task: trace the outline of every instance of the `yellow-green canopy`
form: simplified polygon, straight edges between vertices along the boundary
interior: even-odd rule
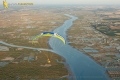
[[[35,36],[36,37],[32,39],[34,40],[31,41],[33,41],[39,38],[43,36],[47,36],[54,37],[60,39],[65,45],[65,39],[61,36],[56,33],[52,32],[44,32],[39,35]],[[31,42],[33,43],[35,42]]]

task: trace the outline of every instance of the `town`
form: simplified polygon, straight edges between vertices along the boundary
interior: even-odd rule
[[[119,11],[118,7],[110,7],[109,5],[109,9],[107,6],[100,6],[92,7],[94,6],[90,6],[86,7],[78,7],[78,9],[74,14],[78,17],[78,20],[75,21],[73,25],[68,31],[68,35],[69,44],[82,52],[88,55],[105,68],[106,68],[106,71],[108,74],[112,79],[113,80],[119,80],[120,78],[120,38],[119,34],[120,26],[120,9]],[[82,10],[79,11],[79,9],[80,9]]]

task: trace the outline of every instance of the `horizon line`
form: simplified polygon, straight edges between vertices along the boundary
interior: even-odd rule
[[[100,4],[92,3],[94,4],[88,3],[84,3],[78,4],[80,3],[73,3],[75,4],[71,3],[52,3],[54,4],[50,3],[49,4],[47,3],[33,3],[36,4],[48,4],[49,5],[50,4],[55,5],[53,4],[58,5],[64,5],[62,4],[66,5],[64,4],[71,5],[120,5],[120,3],[116,4],[111,4],[99,3]],[[2,4],[1,2],[0,4]]]

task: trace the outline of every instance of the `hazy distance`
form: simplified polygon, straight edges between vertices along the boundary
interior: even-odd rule
[[[5,0],[9,3],[13,3],[24,2],[33,2],[35,4],[120,4],[120,0]],[[0,0],[0,4],[4,3],[3,2],[3,0]]]

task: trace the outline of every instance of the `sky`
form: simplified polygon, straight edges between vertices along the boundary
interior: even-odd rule
[[[120,4],[120,0],[5,0],[9,3],[13,3],[24,2],[33,2],[35,4]],[[0,4],[4,3],[3,2],[3,0],[0,0]]]

